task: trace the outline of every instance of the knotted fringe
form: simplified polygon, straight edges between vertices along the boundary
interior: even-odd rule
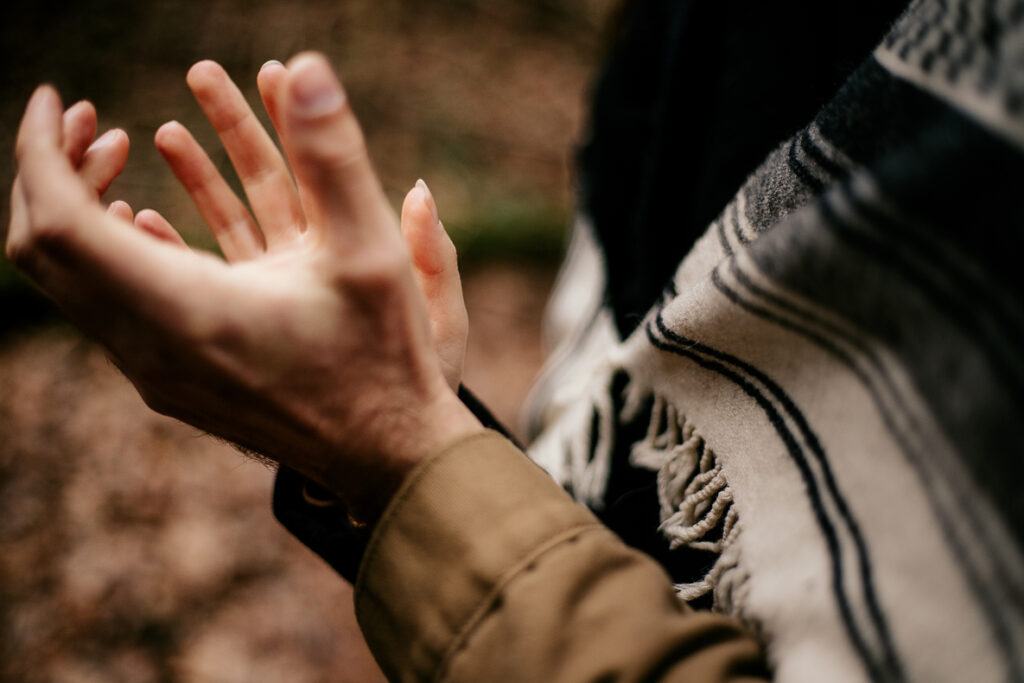
[[[650,419],[646,436],[630,447],[630,464],[657,472],[657,490],[661,520],[659,529],[673,550],[682,546],[718,554],[714,563],[701,580],[676,585],[677,594],[683,601],[691,601],[713,591],[729,563],[722,561],[723,555],[737,537],[740,528],[731,490],[716,456],[689,422],[663,397],[655,395],[652,401],[644,400],[649,395],[634,379],[625,390],[625,402],[618,416],[611,396],[613,368],[610,364],[596,370],[588,387],[589,400],[579,401],[572,406],[573,416],[565,416],[554,428],[531,445],[530,455],[578,500],[596,509],[602,508],[610,471],[617,420],[631,422],[650,406]],[[720,527],[721,535],[711,533]]]
[[[677,595],[687,602],[711,592],[724,567],[720,567],[722,555],[735,539],[739,529],[737,512],[733,505],[733,497],[718,459],[692,425],[663,397],[655,396],[646,437],[632,446],[630,457],[631,465],[657,470],[657,490],[661,513],[659,529],[669,542],[671,550],[683,546],[720,555],[703,579],[698,581],[676,585]],[[721,524],[721,536],[711,541],[705,537]]]

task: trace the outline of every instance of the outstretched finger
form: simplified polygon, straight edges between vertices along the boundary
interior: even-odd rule
[[[254,214],[262,229],[269,250],[292,241],[304,230],[305,219],[287,165],[267,132],[256,117],[243,95],[221,66],[215,62],[207,60],[195,64],[188,73],[187,81],[202,109],[219,135],[241,181]]]
[[[262,65],[257,75],[257,85],[262,101],[274,128],[280,134],[282,127],[282,120],[280,107],[278,99],[279,86],[287,76],[287,68],[277,60],[269,60]]]
[[[397,238],[397,231],[382,231],[381,226],[395,226],[395,218],[370,161],[362,132],[341,85],[323,56],[315,53],[304,53],[292,59],[287,66],[287,76],[280,85],[278,98],[284,123],[283,140],[299,185],[308,188],[313,215],[324,224],[326,238],[342,250],[389,233]]]
[[[288,72],[286,67],[280,62],[276,60],[269,60],[261,66],[257,76],[257,86],[266,111],[270,118],[272,124],[283,144],[287,161],[292,162],[288,145],[284,144],[284,132],[283,114],[281,100],[283,93],[282,85],[287,78]],[[307,187],[300,181],[296,183],[300,203],[306,215],[307,225],[322,223],[315,213],[315,204]]]
[[[63,130],[63,149],[73,167],[78,168],[82,162],[83,156],[96,134],[97,126],[97,117],[95,109],[90,102],[84,100],[76,103],[70,107],[64,112],[62,120]]]
[[[421,178],[407,194],[402,206],[401,229],[404,238],[410,249],[410,254],[416,271],[423,276],[430,279],[430,287],[444,287],[446,291],[451,291],[450,284],[458,288],[459,283],[456,252],[454,245],[441,224],[433,196],[425,182]]]
[[[455,248],[439,219],[434,199],[425,182],[420,179],[407,195],[403,203],[401,217],[401,231],[409,250],[414,272],[427,302],[435,346],[446,380],[453,389],[457,389],[461,380],[468,333],[468,317],[464,301]]]
[[[84,153],[79,170],[79,174],[87,184],[99,196],[105,192],[111,183],[124,169],[130,147],[128,135],[121,129],[112,129],[93,142]]]
[[[206,153],[184,126],[177,122],[169,122],[158,129],[155,138],[156,146],[167,161],[176,176],[189,194],[213,233],[225,257],[232,262],[253,259],[265,252],[263,236],[247,209],[230,188]]]

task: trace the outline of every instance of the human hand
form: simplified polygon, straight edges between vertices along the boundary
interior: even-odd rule
[[[298,189],[291,181],[283,158],[257,119],[239,89],[219,64],[205,60],[191,67],[186,80],[201,107],[219,135],[237,171],[255,216],[240,202],[203,149],[185,127],[175,121],[163,125],[154,137],[157,146],[207,222],[227,260],[235,263],[289,247],[305,229],[301,197],[310,191],[300,183]],[[401,233],[410,252],[413,269],[427,302],[435,349],[450,387],[456,391],[461,381],[468,333],[468,324],[454,245],[440,222],[437,205],[427,185],[421,179],[406,195],[401,214]],[[134,216],[130,206],[120,201],[112,203],[111,212],[164,240],[185,245],[176,230],[158,212],[148,209]],[[287,71],[282,63],[272,60],[261,67],[256,84],[275,128],[282,136],[277,90]]]
[[[290,465],[333,490],[356,516],[373,519],[410,468],[436,447],[480,426],[450,390],[434,350],[426,307],[392,212],[369,163],[361,133],[343,92],[322,56],[305,54],[282,69],[269,106],[297,180],[299,200],[274,203],[288,193],[274,191],[254,200],[250,186],[280,187],[291,182],[283,161],[232,157],[246,185],[258,224],[231,213],[217,214],[211,224],[232,263],[184,248],[101,209],[96,190],[67,154],[58,95],[44,86],[32,96],[19,132],[17,151],[20,172],[13,195],[7,254],[77,322],[108,347],[114,359],[152,407]],[[206,205],[220,211],[232,205],[218,196]],[[239,118],[227,133],[248,124]],[[246,178],[252,167],[262,174]],[[249,153],[268,154],[266,146]]]

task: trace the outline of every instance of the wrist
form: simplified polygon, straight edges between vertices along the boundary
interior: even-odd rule
[[[473,432],[483,430],[483,426],[468,408],[451,392],[445,392],[437,400],[421,407],[414,415],[405,416],[400,425],[389,431],[387,437],[368,459],[368,466],[361,476],[344,467],[330,472],[324,484],[338,494],[351,519],[359,525],[373,526],[409,474],[419,465],[454,442]]]

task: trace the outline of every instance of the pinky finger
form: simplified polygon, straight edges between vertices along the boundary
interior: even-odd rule
[[[151,209],[144,209],[138,213],[134,222],[137,227],[159,239],[177,246],[186,247],[188,246],[182,237],[164,217],[156,211]]]

